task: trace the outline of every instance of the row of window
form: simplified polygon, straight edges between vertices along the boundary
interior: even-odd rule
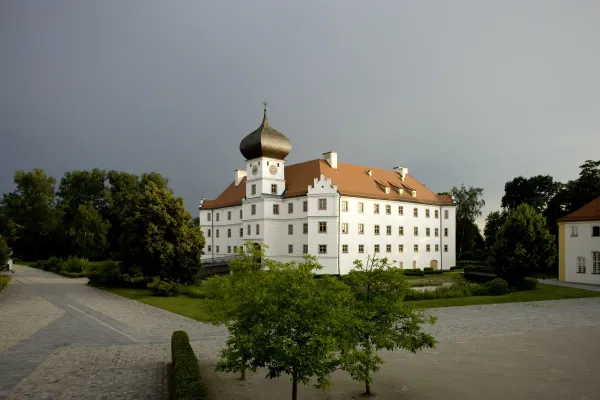
[[[592,274],[600,274],[600,251],[592,251]],[[577,272],[584,274],[586,273],[586,258],[580,255],[577,259]]]
[[[327,199],[318,199],[318,210],[327,210]],[[348,201],[342,201],[342,212],[348,212]],[[358,202],[358,213],[364,213],[364,202]],[[279,204],[273,204],[273,214],[279,215]],[[294,212],[294,203],[288,203],[288,213],[290,214]],[[271,184],[271,193],[277,194],[277,184]],[[303,212],[308,212],[308,201],[303,201]],[[379,214],[380,206],[379,204],[374,204],[374,213]],[[386,214],[391,215],[391,205],[386,205],[385,208]],[[256,215],[256,205],[251,205],[251,215]],[[398,206],[398,215],[404,215],[403,206]],[[413,208],[413,216],[418,217],[419,212],[418,208]],[[430,209],[425,209],[425,217],[430,219]],[[434,218],[439,219],[439,210],[434,210]],[[449,214],[448,210],[444,210],[444,218],[449,219]],[[252,195],[256,194],[256,185],[252,185]],[[231,220],[231,211],[227,211],[227,220]],[[216,221],[219,221],[220,213],[216,212]],[[210,212],[207,216],[207,220],[211,222],[211,215]],[[599,229],[599,233],[595,236],[600,236],[600,227],[594,227]],[[240,210],[240,220],[242,217],[242,210]]]
[[[327,221],[318,221],[318,233],[327,233]],[[348,223],[342,223],[342,234],[349,234],[349,227]],[[365,230],[363,223],[358,223],[358,234],[364,234]],[[294,224],[288,224],[288,235],[294,235]],[[380,235],[380,225],[374,225],[374,235]],[[386,225],[386,235],[392,235],[392,225]],[[404,226],[398,226],[398,233],[401,237],[404,235]],[[303,234],[308,234],[308,223],[303,223]],[[425,228],[425,237],[431,237],[431,228]],[[414,236],[419,236],[419,228],[414,226],[413,231]],[[439,228],[434,228],[434,236],[439,238]],[[260,224],[256,224],[256,235],[260,235]],[[227,228],[227,237],[232,237],[232,232],[231,228]],[[251,225],[247,224],[247,235],[251,235]],[[220,229],[215,229],[215,237],[219,238]],[[444,236],[448,237],[448,228],[444,228]],[[211,237],[211,229],[207,229],[207,237]],[[243,237],[243,228],[240,228],[240,237]]]
[[[600,226],[592,226],[591,236],[594,237],[600,237]],[[571,226],[571,237],[578,237],[578,226]]]
[[[321,244],[323,245],[318,245],[318,254],[327,254],[327,245]],[[365,253],[365,244],[358,244],[358,253]],[[346,244],[342,244],[342,253],[349,253],[349,246]],[[374,253],[380,253],[380,244],[374,244]],[[386,253],[392,253],[392,244],[386,244]],[[398,253],[404,253],[404,244],[398,244]],[[292,244],[288,244],[288,253],[293,255],[294,249]],[[303,244],[303,253],[308,254],[308,244]],[[419,252],[419,245],[416,243],[413,247],[413,252]],[[431,252],[431,245],[425,245],[426,252]],[[434,249],[435,253],[439,251],[439,245],[435,244]],[[208,253],[212,252],[212,246],[208,244],[207,249]],[[227,252],[232,253],[232,246],[227,246]],[[220,253],[220,246],[215,246],[216,253]],[[600,255],[598,257],[598,271],[600,271]],[[448,252],[448,245],[444,245],[444,252]],[[233,246],[233,251],[237,252],[237,246]],[[585,273],[585,264],[583,268],[583,273]],[[600,273],[600,272],[592,272],[595,273]]]

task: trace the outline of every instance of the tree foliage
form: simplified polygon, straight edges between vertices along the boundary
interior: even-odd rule
[[[148,181],[144,186],[142,192],[127,206],[125,218],[122,223],[121,250],[120,256],[123,272],[133,276],[140,274],[147,277],[157,276],[165,280],[173,279],[186,282],[194,279],[200,266],[200,258],[203,253],[205,239],[199,227],[194,225],[191,214],[185,210],[183,199],[175,197],[169,188],[159,186],[153,181]]]
[[[522,176],[517,177],[505,184],[505,193],[501,200],[501,206],[509,212],[516,209],[521,204],[528,204],[540,212],[544,210],[549,202],[558,192],[562,188],[562,184],[554,181],[552,177],[548,175],[538,175],[530,178],[525,178]]]
[[[71,217],[69,223],[66,233],[70,240],[70,253],[81,257],[90,258],[98,258],[104,253],[108,245],[108,232],[110,224],[108,221],[103,219],[101,214],[94,207],[92,202],[87,202],[83,204],[80,204]]]
[[[8,261],[10,255],[10,251],[7,242],[4,237],[0,235],[0,267],[5,266]]]
[[[498,231],[500,227],[504,222],[506,217],[506,213],[498,211],[490,212],[486,218],[486,222],[484,230],[485,242],[486,249],[490,252],[493,247],[495,243],[495,238]]]
[[[457,258],[460,259],[466,242],[467,244],[471,240],[475,240],[472,235],[474,233],[472,228],[476,218],[482,215],[482,208],[486,205],[483,196],[483,189],[472,187],[467,188],[463,183],[460,188],[453,187],[451,192],[454,197],[456,205],[456,216]]]
[[[420,329],[425,322],[434,323],[434,317],[426,318],[423,310],[416,309],[402,302],[410,286],[405,280],[402,270],[394,267],[387,259],[370,258],[366,264],[359,260],[354,261],[354,269],[343,279],[354,295],[354,300],[351,304],[352,310],[352,323],[343,336],[341,362],[344,369],[349,372],[353,379],[364,382],[366,395],[371,395],[370,386],[373,379],[373,373],[377,371],[383,363],[377,352],[384,349],[389,350],[404,349],[415,353],[418,349],[434,347],[436,342],[434,338]]]
[[[521,204],[511,213],[507,215],[505,221],[499,228],[495,237],[495,242],[491,250],[491,261],[498,275],[506,280],[512,285],[520,285],[526,277],[532,276],[537,272],[546,269],[548,265],[554,264],[556,256],[556,249],[553,236],[548,232],[545,219],[539,211],[527,204]]]

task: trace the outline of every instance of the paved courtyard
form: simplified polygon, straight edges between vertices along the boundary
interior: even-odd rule
[[[277,399],[290,397],[291,385],[286,377],[272,381],[264,380],[265,371],[250,374],[247,381],[241,382],[232,375],[212,372],[218,351],[225,339],[225,332],[220,328],[199,322],[90,287],[84,279],[69,279],[27,267],[17,266],[13,280],[0,300],[0,399],[167,399],[166,363],[170,360],[169,340],[173,330],[184,329],[190,335],[213,399]],[[600,399],[600,298],[448,308],[432,310],[439,322],[429,329],[441,341],[435,350],[413,354],[398,352],[382,354],[387,363],[376,375],[373,389],[382,399]],[[362,385],[348,379],[347,374],[340,372],[334,374],[334,387],[325,394],[309,386],[300,386],[300,399],[351,399],[362,393]]]

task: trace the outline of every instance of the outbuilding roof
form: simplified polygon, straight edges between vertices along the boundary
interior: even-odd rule
[[[581,208],[557,220],[559,221],[595,221],[600,220],[600,196]]]

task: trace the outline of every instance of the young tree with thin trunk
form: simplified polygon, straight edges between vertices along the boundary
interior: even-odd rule
[[[475,222],[476,218],[482,215],[482,208],[485,206],[485,202],[483,198],[483,189],[472,187],[466,188],[463,183],[460,188],[453,187],[451,192],[454,197],[456,204],[456,218],[457,240],[457,246],[458,250],[457,259],[460,259],[465,241],[466,235],[468,234],[470,229]]]
[[[423,324],[436,322],[433,316],[426,317],[424,311],[403,303],[404,297],[410,287],[406,282],[401,269],[395,267],[385,258],[379,259],[374,257],[368,259],[366,264],[359,260],[354,261],[354,268],[343,280],[354,293],[354,301],[350,303],[352,310],[352,321],[341,337],[341,364],[343,369],[350,373],[353,379],[364,382],[366,395],[370,396],[373,373],[377,371],[384,362],[378,355],[378,351],[403,349],[414,352],[421,349],[434,347],[436,342],[434,337],[420,330]]]

